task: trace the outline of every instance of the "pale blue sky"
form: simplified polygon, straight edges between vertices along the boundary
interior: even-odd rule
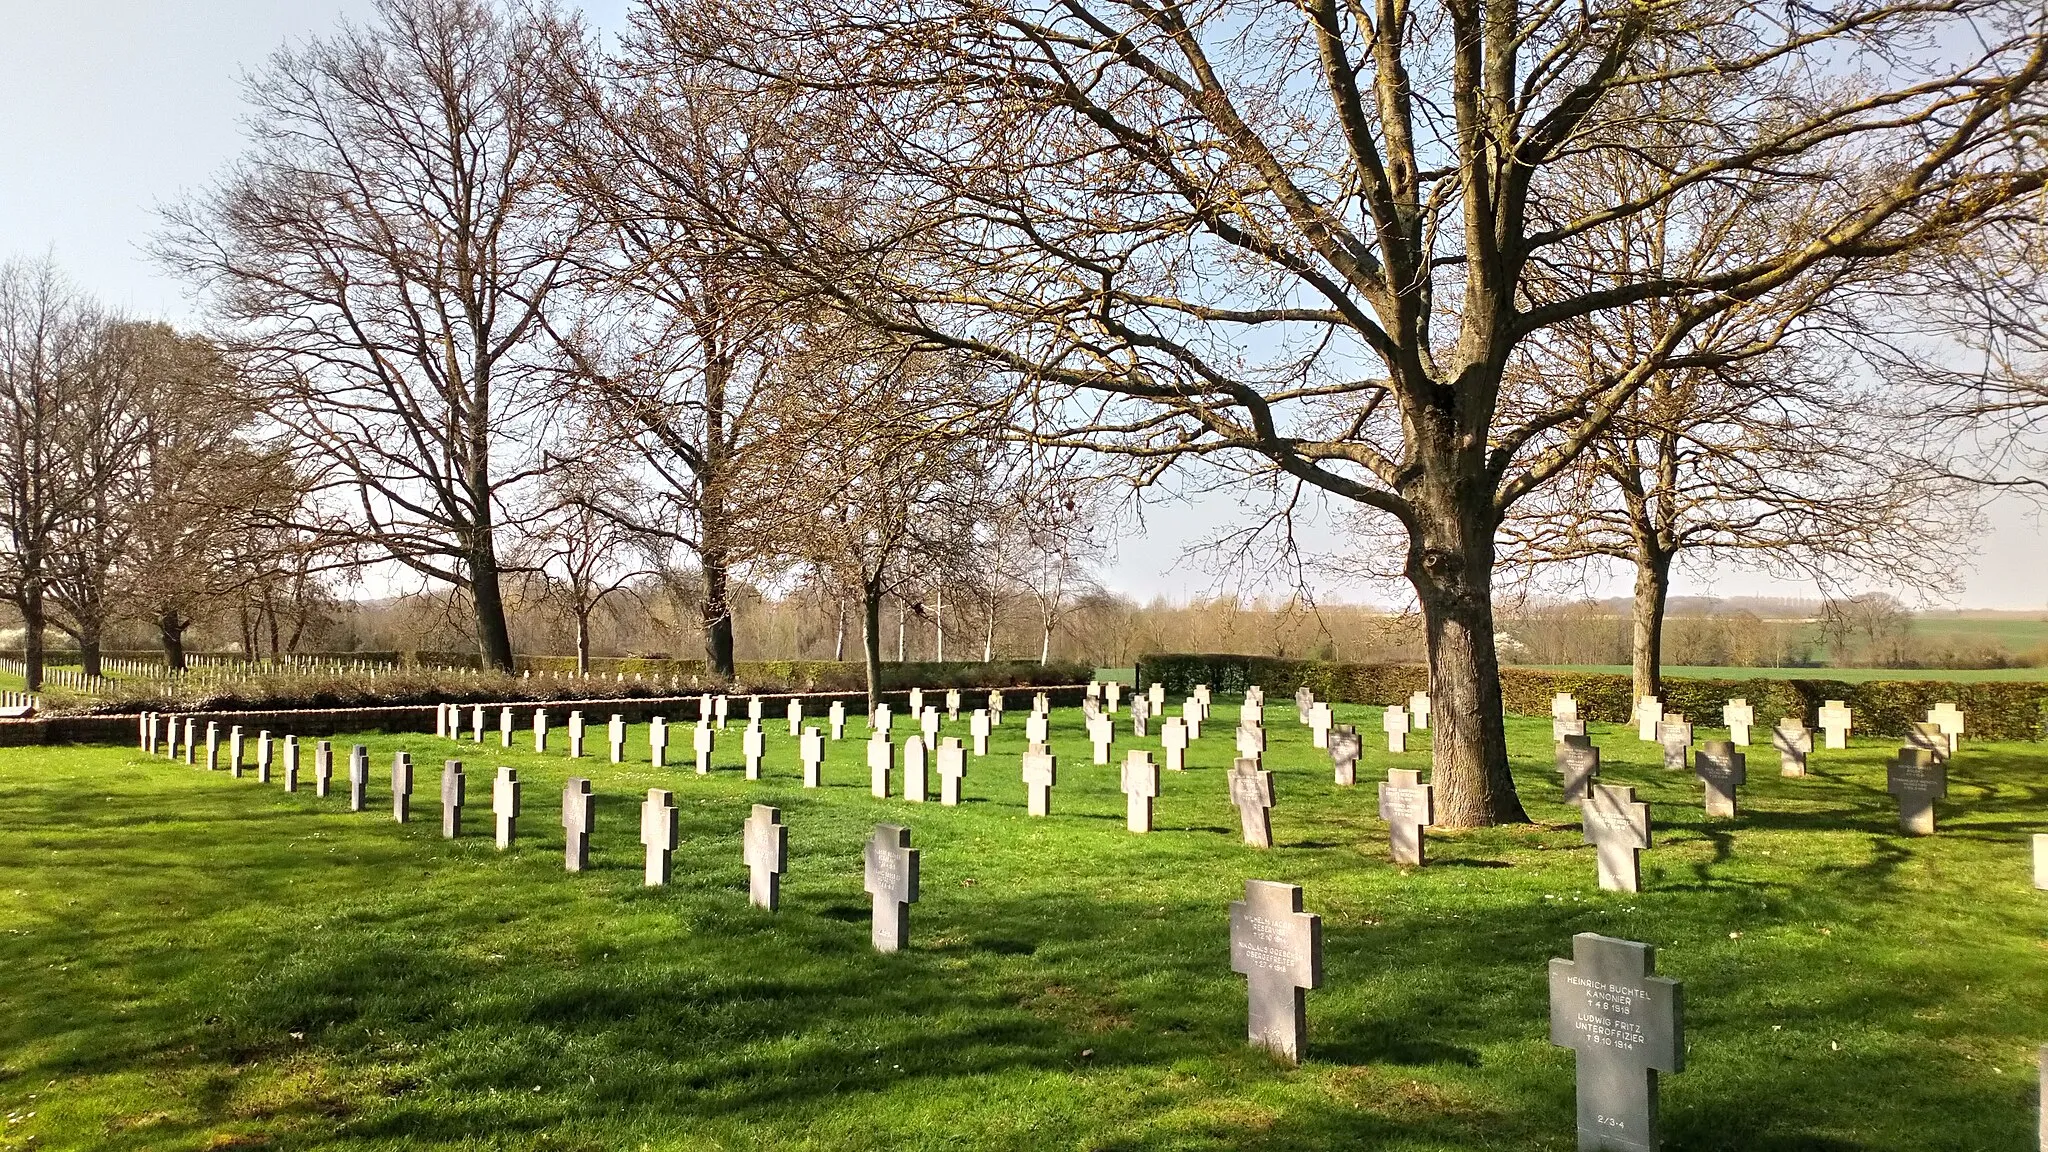
[[[240,149],[239,78],[282,43],[329,29],[342,16],[362,17],[372,5],[362,0],[0,0],[0,202],[0,255],[37,256],[48,251],[81,286],[122,311],[184,321],[194,313],[180,286],[158,271],[144,254],[158,205],[203,184]],[[1240,511],[1234,502],[1209,499],[1194,505],[1153,508],[1143,537],[1126,538],[1106,577],[1113,588],[1140,596],[1207,591],[1214,578],[1178,560],[1181,548],[1214,532]],[[2012,500],[1994,509],[1994,529],[1979,545],[1960,607],[2048,608],[2048,540],[2038,519]],[[1684,593],[1811,595],[1810,591],[1730,571],[1688,581]],[[618,25],[627,0],[591,0],[581,6],[601,28]],[[1323,594],[1338,599],[1379,598],[1379,590],[1333,583]],[[1593,591],[1598,595],[1625,594],[1628,582],[1619,579]],[[1957,547],[1957,564],[1973,564],[1970,547]]]

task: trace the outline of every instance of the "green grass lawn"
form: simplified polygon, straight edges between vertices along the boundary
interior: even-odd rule
[[[2007,681],[2027,682],[2048,681],[2048,668],[1956,669],[1826,668],[1766,668],[1744,667],[1667,666],[1662,669],[1664,677],[1735,680],[1768,679],[1832,680],[1855,683],[1871,681],[1950,681],[1956,682]],[[1604,673],[1627,676],[1633,673],[1629,665],[1526,665],[1530,667],[1562,671]]]
[[[1275,702],[1269,763],[1279,775],[1273,851],[1242,846],[1223,778],[1235,708],[1220,706],[1185,775],[1168,775],[1154,834],[1128,834],[1114,769],[1089,765],[1077,711],[1055,716],[1061,775],[1051,819],[1028,819],[1018,769],[1024,716],[1011,713],[990,758],[971,761],[964,807],[871,799],[858,723],[830,750],[824,790],[803,790],[792,741],[771,721],[770,779],[743,780],[735,727],[709,776],[416,738],[372,737],[371,811],[143,756],[127,748],[5,749],[0,764],[0,1148],[931,1149],[1573,1149],[1573,1054],[1548,1044],[1545,963],[1587,930],[1655,943],[1660,973],[1685,981],[1689,1070],[1663,1079],[1667,1149],[2014,1151],[2035,1146],[2035,1047],[2048,1038],[2048,894],[2030,889],[2026,834],[2048,827],[2048,746],[1969,745],[1957,759],[1938,837],[1903,839],[1883,783],[1884,742],[1814,756],[1810,779],[1780,780],[1773,755],[1755,749],[1741,820],[1704,822],[1696,781],[1658,768],[1655,747],[1597,725],[1611,781],[1639,784],[1658,825],[1641,895],[1605,894],[1549,768],[1548,721],[1510,720],[1520,784],[1536,825],[1432,836],[1428,868],[1390,867],[1371,784],[1340,790],[1285,702]],[[1228,969],[1227,907],[1250,877],[1299,883],[1324,922],[1326,983],[1309,995],[1310,1059],[1292,1070],[1245,1046],[1245,984]],[[907,953],[874,955],[860,873],[861,840],[883,819],[913,827],[924,879]],[[780,804],[791,834],[781,913],[748,908],[739,830],[752,802]],[[643,888],[636,808],[650,785],[675,789],[683,834],[672,888]],[[590,774],[599,797],[593,873],[564,874],[558,796],[572,769]],[[488,779],[499,762],[520,768],[527,807],[515,849],[498,853],[489,838]],[[438,838],[438,763],[450,755],[470,764],[468,834]],[[391,822],[387,764],[401,746],[419,761],[414,824]],[[1361,781],[1428,758],[1368,753]],[[1377,734],[1377,708],[1338,711]]]

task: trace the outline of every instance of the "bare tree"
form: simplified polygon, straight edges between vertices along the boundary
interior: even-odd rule
[[[643,554],[644,534],[633,531],[606,509],[618,507],[618,500],[585,472],[558,473],[550,508],[529,530],[533,567],[544,586],[544,597],[557,603],[572,622],[578,673],[587,674],[590,669],[592,620],[604,603],[652,573],[649,567],[633,562]]]
[[[841,0],[764,7],[709,0],[661,0],[650,5],[678,60],[725,62],[733,85],[785,100],[796,123],[818,106],[831,130],[802,140],[819,172],[785,213],[825,204],[824,222],[793,242],[699,205],[712,222],[879,326],[982,357],[1015,373],[1030,431],[1042,441],[1273,474],[1377,511],[1403,527],[1407,578],[1421,607],[1439,718],[1433,744],[1441,820],[1456,827],[1525,819],[1508,767],[1491,611],[1497,528],[1514,504],[1561,473],[1656,373],[1684,366],[1689,335],[1737,305],[1824,288],[1843,264],[1907,259],[2040,190],[2038,91],[2048,64],[2040,14],[2017,0],[1864,0],[1823,11],[1724,3],[1665,10],[1627,4],[1529,9],[1498,2],[1164,6],[1114,0],[900,6]],[[1757,203],[1793,205],[1755,245],[1665,276],[1572,263],[1570,244],[1675,212],[1730,181]],[[1671,311],[1665,337],[1604,376],[1536,401],[1514,396],[1512,366],[1533,337],[1649,300]],[[1640,198],[1592,203],[1577,197],[1587,169],[1620,155],[1644,155],[1660,176]]]
[[[104,324],[96,306],[75,291],[48,259],[35,263],[11,261],[0,265],[0,540],[0,588],[22,618],[25,673],[29,691],[41,689],[49,599],[63,527],[75,514],[80,495],[70,450],[78,443],[76,424],[90,394],[98,336]]]
[[[376,22],[278,53],[248,88],[252,148],[216,189],[170,212],[161,251],[172,267],[208,289],[273,418],[325,467],[329,530],[372,545],[392,561],[467,593],[484,663],[509,671],[513,657],[500,584],[498,529],[514,493],[542,466],[546,419],[538,408],[539,318],[561,276],[578,226],[551,181],[545,143],[554,135],[543,104],[532,18],[485,0],[378,0]]]

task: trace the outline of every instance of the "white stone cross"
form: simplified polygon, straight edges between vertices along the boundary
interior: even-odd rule
[[[727,727],[730,715],[730,700],[728,696],[721,694],[715,697],[713,701],[713,716],[718,729],[723,730]]]
[[[975,756],[987,756],[988,744],[992,731],[991,717],[988,709],[979,709],[974,711],[971,718],[970,731],[973,741],[973,750]]]
[[[696,775],[708,775],[712,769],[712,760],[715,749],[716,729],[709,723],[700,722],[693,730],[693,750]]]
[[[999,690],[991,690],[987,698],[987,709],[989,713],[991,725],[996,728],[1001,726],[1004,707],[1003,693]]]
[[[1189,742],[1189,729],[1184,719],[1177,717],[1168,717],[1161,726],[1161,741],[1165,759],[1165,770],[1178,772],[1185,770],[1185,757]]]
[[[1270,815],[1275,799],[1271,773],[1261,769],[1257,759],[1241,758],[1235,760],[1229,774],[1229,786],[1232,803],[1239,811],[1245,844],[1267,849],[1272,846]]]
[[[1644,696],[1639,699],[1636,708],[1636,718],[1640,740],[1647,742],[1657,742],[1657,728],[1663,719],[1663,705],[1657,696]]]
[[[1042,713],[1034,713],[1027,718],[1025,732],[1028,744],[1049,744],[1049,717]]]
[[[782,822],[779,808],[755,803],[743,828],[743,857],[750,874],[750,902],[752,906],[772,911],[779,910],[779,880],[787,865],[788,829]]]
[[[1650,810],[1648,804],[1635,801],[1634,787],[1595,783],[1581,806],[1583,840],[1596,846],[1599,885],[1602,890],[1633,892],[1640,891],[1640,852],[1651,846]]]
[[[907,700],[907,714],[914,716],[920,715],[924,707],[924,694],[921,687],[914,687],[909,690]]]
[[[1115,737],[1114,723],[1107,714],[1092,717],[1088,722],[1089,737],[1093,748],[1094,764],[1099,765],[1109,765],[1110,759],[1111,747]]]
[[[672,871],[672,854],[679,841],[679,815],[670,790],[650,788],[641,808],[640,840],[645,849],[644,886],[664,886],[670,883]]]
[[[1104,684],[1104,699],[1105,709],[1109,714],[1113,715],[1118,711],[1122,688],[1120,681],[1109,681]]]
[[[622,715],[615,714],[610,717],[608,725],[608,738],[611,764],[621,764],[623,759],[626,726]]]
[[[462,762],[458,760],[445,760],[441,783],[442,831],[444,838],[453,839],[459,836],[460,832],[462,810],[466,800],[466,779]],[[325,741],[322,749],[329,747]]]
[[[578,872],[589,869],[589,842],[594,816],[594,796],[590,779],[572,777],[566,781],[562,798],[562,823],[565,833],[565,871]]]
[[[229,744],[228,767],[231,775],[236,778],[241,777],[245,760],[243,731],[240,725],[232,725],[229,730]]]
[[[1049,816],[1051,793],[1057,782],[1057,757],[1041,744],[1033,743],[1027,749],[1022,759],[1022,778],[1027,787],[1027,810],[1029,815],[1038,817]]]
[[[1313,748],[1328,749],[1330,730],[1334,723],[1333,713],[1330,705],[1326,702],[1319,701],[1312,704],[1309,709],[1308,724],[1311,730]]]
[[[283,789],[287,792],[296,792],[298,784],[299,752],[299,743],[296,735],[286,735],[283,741]]]
[[[941,804],[948,806],[957,806],[960,802],[967,762],[967,754],[963,742],[957,737],[947,737],[942,739],[935,756],[937,772],[941,780]]]
[[[1429,692],[1419,690],[1411,694],[1408,703],[1408,709],[1414,730],[1428,730],[1433,706]]]
[[[919,713],[921,731],[927,746],[935,746],[941,726],[940,714],[937,708],[928,706]]]
[[[472,742],[482,744],[485,722],[485,710],[483,704],[474,704],[472,708],[471,724],[472,736]]]
[[[947,717],[950,722],[957,722],[961,708],[961,692],[956,688],[948,690],[945,699]]]
[[[1807,759],[1813,748],[1812,734],[1799,718],[1783,718],[1772,730],[1773,746],[1781,756],[1781,777],[1804,777],[1807,773]]]
[[[1827,700],[1818,713],[1818,725],[1825,734],[1825,747],[1830,750],[1846,750],[1848,737],[1853,727],[1853,711],[1841,700]]]
[[[1943,734],[1948,737],[1950,755],[1959,750],[1961,736],[1965,730],[1965,717],[1953,702],[1939,702],[1927,714],[1928,722],[1935,724]]]
[[[765,733],[758,720],[751,720],[743,733],[742,749],[745,760],[745,778],[751,780],[761,780],[763,762],[765,755]]]
[[[928,769],[925,737],[920,733],[913,733],[906,738],[903,746],[902,763],[904,786],[904,798],[908,801],[922,803],[927,799]]]
[[[1129,831],[1143,833],[1152,830],[1154,801],[1161,791],[1160,769],[1148,752],[1134,749],[1128,752],[1121,768],[1121,789],[1127,797],[1127,827]],[[1134,706],[1141,697],[1133,699]]]
[[[1388,823],[1392,861],[1397,865],[1420,866],[1425,864],[1425,829],[1434,822],[1433,787],[1421,782],[1417,770],[1393,769],[1379,787],[1379,810],[1381,819]]]
[[[1130,713],[1133,735],[1141,739],[1148,736],[1148,726],[1152,715],[1148,699],[1141,695],[1134,695],[1130,704]]]
[[[800,738],[800,757],[803,767],[804,788],[817,788],[822,786],[822,765],[825,753],[823,733],[813,725],[805,729]]]
[[[832,740],[838,741],[843,739],[846,720],[846,710],[843,702],[834,700],[830,706],[828,713],[828,721]]]
[[[1200,739],[1201,724],[1206,715],[1206,707],[1197,699],[1191,697],[1184,700],[1182,707],[1182,719],[1188,728],[1190,741]]]
[[[348,767],[349,799],[349,812],[359,812],[366,810],[367,784],[369,772],[368,752],[366,746],[359,744],[352,746]]]
[[[218,724],[214,721],[208,721],[206,729],[206,758],[205,763],[208,771],[216,771],[218,766],[219,738]]]
[[[867,748],[867,760],[871,777],[871,794],[877,798],[887,798],[892,794],[890,777],[894,766],[895,750],[885,731],[876,728],[871,733]]]
[[[534,744],[534,751],[538,754],[544,754],[547,749],[548,727],[548,717],[545,708],[535,708],[532,720],[532,728]]]
[[[258,783],[266,783],[270,781],[274,751],[271,733],[267,729],[258,733],[256,764]],[[360,805],[351,809],[353,812],[361,810]]]
[[[891,737],[893,730],[893,715],[889,707],[885,702],[877,706],[870,719],[870,730],[871,734],[878,732],[886,738]]]
[[[572,711],[569,716],[567,727],[569,748],[568,753],[571,759],[581,759],[584,755],[584,747],[586,726],[582,711]]]
[[[1155,681],[1151,683],[1148,694],[1152,712],[1156,715],[1163,714],[1166,703],[1166,695],[1164,683]]]
[[[391,779],[394,821],[398,823],[409,823],[409,803],[414,785],[414,765],[409,752],[401,750],[394,755],[391,772]],[[292,759],[296,760],[296,751],[294,747]]]
[[[323,740],[318,742],[315,749],[314,768],[315,796],[325,799],[330,793],[333,774],[333,747],[331,741]]]
[[[1406,711],[1401,705],[1392,705],[1383,710],[1382,725],[1387,741],[1387,745],[1389,753],[1405,753],[1407,749],[1407,736],[1410,730],[1410,721]]]
[[[910,846],[911,831],[906,827],[890,824],[879,824],[864,846],[864,889],[873,899],[872,943],[877,952],[898,952],[908,944],[909,926],[908,906],[919,899],[919,850]]]
[[[748,702],[748,720],[753,723],[758,723],[765,718],[765,703],[759,695],[750,695]]]
[[[509,707],[503,707],[500,711],[499,727],[501,740],[501,747],[508,749],[512,747],[513,719],[513,710]]]
[[[1733,698],[1725,704],[1722,713],[1723,724],[1730,730],[1730,739],[1732,744],[1745,747],[1751,744],[1751,729],[1755,723],[1754,708],[1743,698]]]
[[[667,721],[662,717],[656,716],[649,719],[650,763],[654,766],[664,766],[669,738]]]
[[[1328,740],[1328,750],[1331,757],[1334,783],[1340,786],[1348,787],[1356,785],[1356,770],[1363,751],[1363,740],[1354,725],[1337,725],[1332,727]]]
[[[804,716],[804,708],[802,700],[797,698],[792,698],[788,701],[787,710],[788,734],[792,737],[797,737],[801,733]]]

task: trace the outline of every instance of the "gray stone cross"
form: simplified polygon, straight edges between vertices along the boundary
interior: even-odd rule
[[[245,761],[243,729],[240,725],[232,725],[229,730],[229,743],[228,768],[233,778],[240,778]]]
[[[521,784],[514,768],[500,766],[493,784],[493,811],[496,827],[496,846],[501,850],[508,849],[513,843],[516,833],[516,824],[521,808]]]
[[[258,733],[256,764],[257,773],[256,778],[259,783],[269,783],[272,771],[274,748],[272,736],[268,729]]]
[[[1288,1064],[1298,1064],[1306,1045],[1305,992],[1322,983],[1322,943],[1320,917],[1303,911],[1302,889],[1298,886],[1260,880],[1246,880],[1244,899],[1230,904],[1231,969],[1248,977],[1248,1040]]]
[[[391,771],[393,814],[394,822],[409,823],[409,804],[414,782],[414,766],[409,752],[400,750],[394,756]]]
[[[1262,760],[1267,744],[1267,736],[1263,727],[1254,725],[1250,726],[1241,724],[1236,733],[1236,750],[1239,757],[1257,760]]]
[[[779,910],[779,877],[787,868],[788,828],[782,823],[779,807],[754,804],[743,831],[743,856],[750,873],[750,904],[771,911]]]
[[[1549,963],[1552,1043],[1576,1051],[1577,1125],[1580,1152],[1655,1152],[1659,1148],[1657,1072],[1679,1073],[1684,1068],[1683,1003],[1681,983],[1654,975],[1654,951],[1649,945],[1588,933],[1573,936],[1573,959],[1553,958]]]
[[[1694,737],[1692,725],[1680,714],[1667,712],[1656,728],[1657,741],[1662,749],[1664,766],[1667,770],[1682,771],[1686,768]]]
[[[1339,786],[1356,786],[1357,766],[1363,750],[1363,739],[1354,725],[1332,725],[1327,737],[1328,749],[1332,761],[1334,783]]]
[[[462,762],[458,760],[445,760],[441,784],[442,836],[451,839],[459,837],[462,812],[466,798],[466,779]]]
[[[1696,776],[1703,782],[1705,789],[1705,812],[1708,817],[1733,819],[1737,816],[1737,788],[1746,782],[1746,757],[1736,750],[1731,741],[1707,741],[1694,757]]]
[[[563,792],[561,821],[565,832],[565,871],[580,872],[590,868],[589,844],[594,818],[594,797],[591,780],[573,777],[566,780]]]
[[[295,793],[298,787],[300,748],[297,736],[288,734],[283,741],[283,791]]]
[[[330,794],[333,776],[333,746],[331,741],[321,739],[315,747],[314,764],[314,787],[316,797],[325,798]]]
[[[1560,774],[1563,791],[1563,803],[1576,806],[1585,800],[1590,786],[1599,774],[1600,752],[1591,742],[1590,738],[1582,734],[1567,735],[1555,747],[1556,770]]]
[[[645,849],[644,886],[664,886],[670,883],[673,850],[677,847],[679,834],[679,815],[670,790],[650,788],[641,808],[640,840]]]
[[[1148,699],[1140,695],[1133,695],[1131,702],[1130,713],[1133,735],[1138,738],[1146,738],[1149,734],[1149,721],[1151,717],[1151,711]]]
[[[905,826],[879,823],[864,845],[864,888],[873,900],[872,944],[877,951],[887,953],[896,952],[907,946],[909,933],[909,905],[919,899],[919,850],[910,847],[911,831]]]
[[[1127,797],[1127,830],[1144,834],[1152,830],[1154,801],[1161,791],[1160,767],[1154,763],[1150,754],[1142,750],[1130,750],[1121,768],[1121,789]],[[1144,697],[1134,696],[1132,702],[1134,711],[1139,707]]]
[[[1027,787],[1027,811],[1030,816],[1049,816],[1051,793],[1057,782],[1057,759],[1043,744],[1030,744],[1022,759],[1022,778]]]
[[[1781,757],[1781,777],[1804,777],[1807,773],[1807,760],[1813,749],[1812,732],[1804,727],[1804,722],[1796,718],[1782,718],[1772,730],[1772,744]]]
[[[1583,840],[1596,847],[1599,885],[1603,890],[1633,892],[1640,891],[1640,852],[1651,846],[1650,805],[1636,801],[1633,787],[1594,783],[1588,796],[1581,804]]]
[[[1379,815],[1389,826],[1391,857],[1395,864],[1420,867],[1425,864],[1425,829],[1434,822],[1433,787],[1421,782],[1418,771],[1395,769],[1389,771],[1389,779],[1379,785]]]
[[[967,764],[967,752],[963,743],[958,737],[944,737],[935,755],[936,769],[941,781],[941,805],[956,806],[961,802],[961,796]]]
[[[366,807],[368,771],[368,754],[366,746],[359,744],[352,746],[348,767],[349,797],[349,811],[354,812],[364,811]]]
[[[1247,845],[1260,848],[1270,848],[1272,844],[1270,813],[1275,801],[1272,774],[1261,769],[1257,760],[1239,757],[1234,762],[1228,776],[1231,801],[1239,811],[1244,840]]]
[[[908,801],[922,803],[927,799],[929,777],[927,747],[927,738],[921,733],[913,733],[905,739],[902,751],[902,765],[904,784],[904,798]]]
[[[1900,748],[1896,759],[1887,766],[1887,790],[1899,801],[1899,822],[1901,831],[1909,835],[1932,835],[1936,830],[1935,802],[1946,796],[1946,766],[1925,748]]]

